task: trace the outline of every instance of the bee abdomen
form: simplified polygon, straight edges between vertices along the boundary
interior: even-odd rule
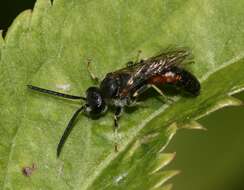
[[[200,84],[196,77],[192,74],[186,70],[182,68],[176,67],[172,67],[159,74],[153,76],[148,79],[148,83],[151,84],[156,85],[171,84],[194,96],[195,96],[199,95],[200,91]]]
[[[177,73],[175,74],[178,75],[180,79],[176,83],[177,86],[181,88],[186,92],[194,96],[198,96],[200,92],[200,87],[201,89],[200,83],[196,77],[193,74],[186,70],[182,68],[177,67],[173,67],[171,72]]]

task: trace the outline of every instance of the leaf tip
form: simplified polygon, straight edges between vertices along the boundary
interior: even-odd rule
[[[181,173],[180,172],[179,170],[170,170],[172,171],[167,171],[155,173],[152,178],[152,180],[154,183],[154,184],[151,189],[151,190],[155,190],[161,188],[164,183],[173,177]]]
[[[243,101],[240,100],[231,96],[226,96],[228,97],[223,98],[218,101],[211,107],[206,111],[204,112],[195,119],[199,119],[207,115],[209,115],[209,114],[218,110],[225,107],[236,106],[242,106],[244,105]]]
[[[152,189],[154,190],[171,190],[173,188],[173,184],[165,184],[167,185],[162,185],[164,186],[157,188]]]
[[[173,184],[167,184],[163,186],[160,190],[171,190],[173,188]]]
[[[158,154],[154,163],[154,166],[152,168],[151,175],[159,171],[166,166],[173,160],[174,160],[175,156],[176,156],[176,152],[172,153],[158,153]]]
[[[203,127],[201,124],[196,121],[189,121],[191,122],[182,125],[181,128],[190,129],[195,129],[200,130],[207,131],[207,128]]]
[[[178,129],[177,123],[175,122],[171,124],[167,127],[166,131],[166,135],[167,141],[159,151],[159,153],[162,153],[165,148],[166,148],[173,137]]]

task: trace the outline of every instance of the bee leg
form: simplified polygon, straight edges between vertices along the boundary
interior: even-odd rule
[[[156,86],[152,84],[148,84],[146,85],[145,85],[138,89],[133,95],[134,98],[138,97],[139,95],[143,93],[150,88],[152,88],[158,93],[162,96],[165,102],[171,103],[175,102],[173,100],[169,98],[165,95],[164,94],[161,89],[160,89]]]
[[[130,61],[126,63],[126,67],[130,67],[134,65],[135,63],[132,61]]]
[[[138,51],[138,52],[135,58],[135,61],[130,61],[125,64],[127,65],[125,66],[130,67],[136,64],[137,63],[141,62],[142,60],[140,58],[141,52],[143,51],[139,50]]]
[[[117,107],[114,114],[114,140],[115,140],[114,144],[114,148],[115,152],[118,152],[118,133],[119,125],[118,121],[123,111],[123,108],[121,107]]]
[[[90,67],[91,61],[91,59],[87,59],[87,69],[89,73],[91,78],[93,78],[91,79],[95,81],[93,82],[96,82],[98,84],[100,82],[98,77],[92,72]]]
[[[172,103],[175,101],[165,95],[162,91],[163,90],[159,89],[156,85],[152,85],[152,83],[150,86],[163,97],[164,101],[168,103]]]
[[[139,96],[151,87],[151,85],[147,84],[149,85],[144,85],[135,91],[133,95],[132,96],[133,98],[137,98]]]
[[[135,63],[141,62],[140,61],[141,59],[140,58],[142,51],[140,50],[139,49],[136,56]]]

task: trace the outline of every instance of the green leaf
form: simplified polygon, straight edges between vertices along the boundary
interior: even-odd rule
[[[171,185],[163,186],[168,179],[176,175],[179,171],[169,171],[164,168],[172,159],[174,154],[165,153],[164,149],[179,127],[195,128],[200,127],[194,120],[222,107],[241,104],[229,96],[244,89],[244,36],[243,9],[244,3],[237,0],[229,1],[213,1],[207,0],[203,2],[190,0],[184,1],[175,0],[171,1],[162,0],[106,1],[56,0],[53,5],[47,0],[37,0],[34,10],[21,13],[9,29],[5,39],[0,38],[0,84],[1,88],[0,101],[0,156],[0,189],[93,189],[170,189]],[[143,107],[125,113],[120,121],[121,127],[119,131],[120,139],[119,153],[113,152],[114,140],[112,114],[111,112],[96,121],[81,115],[64,147],[60,159],[56,159],[56,150],[57,144],[69,120],[76,109],[80,107],[80,102],[70,101],[32,92],[26,89],[26,84],[31,84],[58,91],[76,95],[83,95],[88,86],[94,85],[86,71],[86,60],[91,57],[93,70],[101,79],[107,73],[125,66],[126,62],[134,59],[138,51],[142,51],[142,59],[152,56],[170,47],[175,50],[181,47],[187,47],[194,55],[195,64],[185,66],[201,80],[202,88],[200,96],[196,98],[191,98],[176,96],[173,104],[164,104],[161,99],[154,94],[146,99]],[[25,176],[22,171],[26,166],[30,169],[29,177]]]

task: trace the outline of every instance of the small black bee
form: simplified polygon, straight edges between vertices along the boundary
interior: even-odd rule
[[[192,74],[186,70],[180,67],[180,65],[189,54],[186,50],[179,50],[175,51],[170,51],[148,59],[134,62],[129,62],[126,67],[116,71],[107,74],[98,87],[93,86],[88,88],[86,91],[86,97],[70,95],[49,90],[30,85],[27,85],[30,89],[44,93],[71,99],[80,99],[86,101],[74,114],[67,126],[61,138],[57,148],[57,157],[59,156],[64,143],[74,125],[74,122],[80,112],[82,111],[87,115],[91,117],[97,117],[106,112],[108,106],[115,107],[114,120],[114,128],[116,133],[119,126],[118,125],[118,120],[122,114],[124,106],[131,106],[136,104],[139,96],[144,92],[150,88],[154,89],[163,96],[165,96],[158,87],[159,85],[170,84],[188,93],[193,96],[198,96],[200,92],[200,84],[197,78]],[[88,66],[88,70],[92,78],[97,81],[97,79]],[[117,152],[117,144],[115,144],[115,149]]]

